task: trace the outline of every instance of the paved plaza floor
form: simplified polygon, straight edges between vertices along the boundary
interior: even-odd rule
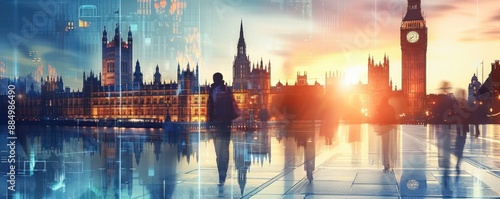
[[[385,173],[382,163],[383,155],[380,151],[382,142],[380,136],[373,136],[373,126],[361,125],[359,138],[352,138],[352,131],[348,130],[350,125],[340,127],[338,132],[334,136],[332,145],[328,147],[318,146],[320,142],[315,143],[318,151],[314,158],[315,164],[312,181],[307,178],[304,164],[292,164],[277,172],[265,172],[265,170],[255,172],[249,171],[246,176],[246,187],[241,194],[237,173],[230,177],[229,183],[222,187],[215,187],[212,178],[202,178],[198,185],[202,197],[227,198],[396,198],[500,198],[500,178],[498,174],[500,166],[500,143],[496,127],[483,127],[483,134],[477,138],[468,134],[464,148],[464,157],[459,168],[456,167],[457,158],[455,154],[456,130],[450,129],[450,167],[443,167],[439,165],[440,158],[437,132],[433,130],[434,126],[397,126],[390,140],[389,153],[394,156],[392,162],[395,166]],[[447,175],[449,180],[449,189],[444,189],[444,179]],[[181,198],[184,191],[181,183],[177,192]],[[450,173],[445,175],[445,169]]]
[[[218,186],[219,179],[216,136],[209,132],[167,132],[161,129],[129,128],[59,127],[20,128],[16,148],[17,162],[16,191],[13,198],[95,198],[316,198],[500,198],[500,125],[480,125],[481,136],[476,137],[471,135],[459,136],[455,127],[411,125],[380,126],[365,124],[341,124],[334,129],[326,129],[319,123],[295,123],[291,124],[270,124],[264,128],[250,131],[233,130],[229,139],[229,151],[227,176],[223,186]],[[0,188],[5,188],[5,184],[0,184]],[[461,163],[457,164],[462,153]]]

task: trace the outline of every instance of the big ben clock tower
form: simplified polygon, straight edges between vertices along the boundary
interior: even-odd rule
[[[425,104],[426,90],[426,62],[427,40],[427,30],[426,23],[422,15],[421,8],[421,0],[408,0],[408,6],[406,14],[401,24],[400,33],[401,33],[400,40],[402,52],[402,90],[407,97],[409,105],[407,116],[412,117],[422,117]]]

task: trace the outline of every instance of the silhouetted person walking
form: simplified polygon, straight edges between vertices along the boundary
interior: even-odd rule
[[[451,119],[453,115],[453,106],[457,102],[449,95],[450,85],[446,81],[442,83],[441,92],[442,90],[441,96],[442,95],[441,99],[437,102],[434,110],[432,111],[437,115],[436,120],[435,131],[437,139],[438,149],[438,162],[439,166],[443,171],[442,186],[442,190],[443,196],[450,196],[452,193],[450,185],[450,179],[449,175],[451,150],[450,131],[452,127]]]
[[[334,135],[336,135],[338,129],[339,123],[339,112],[338,107],[342,106],[336,103],[340,103],[339,97],[333,93],[327,93],[326,97],[322,104],[319,112],[321,121],[320,131],[320,135],[324,136],[326,141],[327,146],[328,145],[332,145]]]
[[[220,186],[224,185],[227,174],[229,159],[229,148],[231,129],[231,122],[234,117],[231,113],[233,110],[233,98],[232,94],[224,83],[222,73],[215,73],[213,76],[214,83],[210,86],[207,110],[207,121],[209,125],[214,127],[215,131],[214,136],[214,143],[216,155],[216,159],[219,177],[219,181],[218,185]]]
[[[390,105],[387,97],[383,97],[381,101],[377,108],[375,117],[373,122],[376,124],[375,129],[376,133],[381,136],[382,146],[382,159],[384,168],[383,172],[389,172],[389,170],[394,168],[396,155],[392,153],[395,149],[395,145],[393,136],[395,136],[394,131],[396,128],[397,121],[396,114],[394,108]]]

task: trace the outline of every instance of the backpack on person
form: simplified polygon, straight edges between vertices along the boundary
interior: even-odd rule
[[[214,89],[214,112],[215,120],[220,121],[230,121],[235,119],[239,117],[240,115],[240,110],[235,100],[233,95],[226,86],[220,86]]]

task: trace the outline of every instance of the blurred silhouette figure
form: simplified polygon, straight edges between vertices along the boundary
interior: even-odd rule
[[[303,147],[304,149],[304,169],[306,173],[307,178],[311,183],[313,179],[313,173],[315,169],[315,136],[314,131],[310,130],[315,128],[314,127],[309,125],[304,125],[306,126],[301,126],[301,128],[297,133],[296,137],[297,141],[297,147]]]
[[[313,178],[313,173],[315,169],[315,155],[316,157],[315,150],[315,142],[314,135],[315,134],[311,135],[307,138],[304,148],[304,159],[305,163],[304,164],[304,168],[306,172],[307,178],[310,181],[308,182],[312,182]]]
[[[452,193],[450,185],[449,173],[450,163],[450,131],[452,123],[451,123],[450,119],[453,113],[453,106],[456,102],[449,94],[450,84],[444,80],[440,89],[443,96],[442,100],[439,100],[433,112],[437,114],[441,118],[437,118],[439,122],[435,126],[435,131],[437,139],[438,149],[438,162],[439,166],[443,171],[442,186],[442,190],[443,196],[450,196]]]
[[[438,161],[439,167],[443,170],[442,187],[443,195],[446,196],[451,194],[450,179],[449,175],[450,171],[450,130],[449,125],[438,124],[437,126],[436,124],[436,133],[438,145]]]
[[[394,151],[395,144],[394,141],[393,136],[395,136],[394,131],[396,128],[397,121],[396,114],[393,107],[389,103],[389,97],[383,97],[380,102],[377,108],[374,120],[375,125],[376,123],[375,130],[380,137],[381,135],[382,147],[382,156],[384,169],[382,171],[387,172],[395,166],[395,159],[397,155],[390,152]]]
[[[359,95],[355,95],[351,97],[348,107],[348,111],[345,116],[349,123],[348,133],[348,140],[351,145],[351,149],[352,163],[356,165],[360,165],[361,151],[361,123],[363,115],[362,114],[362,105],[361,100]]]
[[[479,126],[479,122],[476,122],[474,123],[475,127],[475,136],[476,138],[479,137],[480,133]]]
[[[488,103],[484,102],[477,102],[480,104],[476,104],[477,108],[475,108],[472,112],[472,114],[468,122],[474,126],[474,131],[471,131],[471,135],[472,133],[476,138],[479,137],[480,133],[480,127],[479,129],[480,124],[483,124],[487,122],[487,117],[488,111],[486,110],[488,106],[486,104]],[[474,107],[474,105],[471,106]]]
[[[217,110],[223,109],[227,107],[220,107],[220,103],[216,103],[218,99],[216,94],[221,90],[228,91],[228,90],[223,80],[223,75],[220,73],[215,73],[213,76],[214,83],[210,86],[208,102],[207,109],[207,122],[209,125],[214,127],[214,143],[216,155],[216,159],[219,177],[218,187],[224,185],[227,174],[229,159],[229,148],[231,129],[231,119],[227,117],[217,114]],[[232,104],[225,104],[228,106],[232,106]]]
[[[326,141],[326,145],[331,145],[332,143],[333,136],[337,133],[339,122],[339,110],[337,110],[337,105],[338,101],[335,95],[326,93],[328,94],[327,95],[321,107],[319,112],[321,121],[320,131],[320,135],[324,136]]]
[[[218,185],[220,186],[224,185],[227,174],[229,159],[229,153],[230,133],[231,129],[230,128],[230,124],[214,124],[215,129],[214,136],[214,143],[216,155],[216,159],[219,176],[219,181]]]
[[[460,174],[460,167],[463,156],[463,152],[466,140],[466,133],[457,133],[456,137],[455,150],[455,154],[457,157],[456,170],[457,174]],[[458,175],[457,176],[458,178]]]
[[[460,172],[460,167],[463,156],[463,152],[466,140],[466,136],[469,131],[469,119],[471,115],[466,109],[466,102],[465,98],[466,94],[464,89],[458,89],[456,93],[457,93],[456,99],[457,101],[457,105],[461,112],[456,115],[460,117],[457,119],[456,128],[457,130],[455,142],[455,148],[454,152],[457,157],[456,170],[457,174],[461,173]],[[457,175],[457,180],[459,176]]]

